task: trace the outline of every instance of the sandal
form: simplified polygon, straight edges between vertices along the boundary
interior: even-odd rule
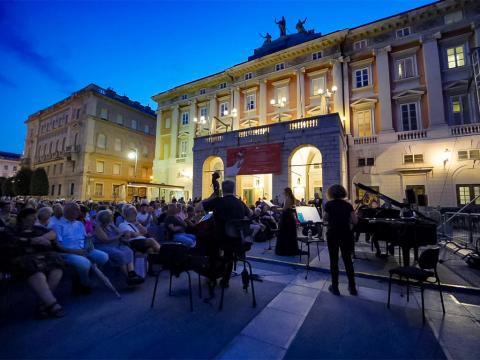
[[[65,316],[67,314],[58,302],[55,302],[50,305],[45,307],[45,311],[48,315],[49,317],[54,318],[60,318]]]

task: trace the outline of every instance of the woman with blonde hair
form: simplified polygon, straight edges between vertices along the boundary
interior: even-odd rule
[[[349,284],[349,291],[351,295],[357,295],[354,274],[353,262],[351,257],[353,252],[354,240],[353,226],[357,223],[358,219],[351,204],[345,200],[347,193],[343,186],[337,184],[329,187],[327,194],[329,201],[325,204],[324,215],[324,221],[327,225],[327,242],[330,260],[330,266],[332,283],[329,287],[329,291],[336,295],[340,295],[338,284],[339,271],[338,264],[340,250]]]

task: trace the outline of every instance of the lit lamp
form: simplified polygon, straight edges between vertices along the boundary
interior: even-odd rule
[[[334,85],[330,90],[328,89],[325,90],[321,88],[316,91],[318,92],[314,95],[317,95],[321,97],[321,99],[325,99],[325,113],[329,113],[330,111],[330,102],[332,98],[332,96],[336,93],[338,89],[336,85]]]
[[[127,155],[128,159],[133,160],[135,160],[134,175],[135,177],[137,173],[138,154],[138,151],[135,147],[134,149],[131,149]]]
[[[201,127],[207,123],[205,116],[202,115],[199,120],[196,116],[193,120],[194,122],[194,123],[198,124],[200,128],[200,132],[201,130],[205,130],[209,131],[209,129],[207,128],[203,128]],[[198,127],[197,125],[197,129],[198,131]]]
[[[447,163],[451,158],[451,152],[447,147],[444,152],[444,161],[443,159],[444,168],[445,168]]]
[[[231,113],[229,116],[229,111],[225,109],[221,115],[223,118],[227,118],[231,119],[231,125],[230,123],[231,130],[233,130],[234,120],[237,117],[238,113],[237,109],[235,108],[233,108]],[[228,127],[230,126],[217,117],[214,117],[216,120],[224,126],[225,126],[226,132],[228,132]]]
[[[273,99],[270,100],[270,104],[274,107],[278,108],[278,122],[281,122],[282,112],[282,110],[280,110],[286,106],[287,99],[285,98],[287,97],[283,97],[277,100]]]

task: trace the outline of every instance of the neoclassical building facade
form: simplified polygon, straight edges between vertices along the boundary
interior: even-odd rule
[[[110,89],[105,89],[91,84],[59,102],[29,116],[26,122],[27,132],[22,162],[24,166],[29,166],[33,169],[42,167],[46,170],[49,181],[49,197],[53,199],[62,198],[66,199],[104,201],[129,201],[135,197],[155,197],[151,184],[153,155],[155,146],[156,121],[154,111]]]
[[[231,177],[223,171],[232,164],[232,153],[243,155],[254,150],[242,148],[281,143],[280,157],[272,154],[272,159],[282,164],[280,171],[267,166],[260,170],[252,164],[235,176],[238,194],[250,202],[259,197],[275,198],[286,185],[292,187],[297,197],[308,199],[325,190],[332,182],[345,183],[352,199],[362,195],[353,185],[358,182],[369,185],[394,198],[402,200],[407,189],[426,195],[430,206],[456,206],[464,204],[480,193],[480,125],[478,88],[480,81],[479,49],[480,41],[480,3],[469,0],[444,0],[364,25],[323,35],[300,28],[298,32],[265,42],[247,61],[210,76],[162,92],[152,97],[157,103],[157,134],[153,173],[155,182],[183,186],[185,197],[207,196],[211,191],[209,178],[213,171],[220,171],[224,177]],[[332,128],[338,120],[338,132],[330,136],[322,136],[324,128]],[[333,153],[327,148],[336,141],[345,144]]]

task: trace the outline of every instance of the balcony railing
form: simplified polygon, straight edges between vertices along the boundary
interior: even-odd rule
[[[475,134],[480,134],[480,123],[475,123],[477,124],[467,124],[455,126],[451,127],[451,134],[454,136],[470,135]]]
[[[210,135],[203,138],[204,142],[209,144],[223,141],[223,135],[219,134],[213,134],[215,135]]]
[[[372,144],[376,144],[377,142],[378,141],[376,136],[368,136],[366,137],[358,137],[353,139],[354,141],[354,145],[359,145]]]
[[[398,141],[413,141],[417,140],[426,139],[428,136],[427,130],[413,130],[415,131],[410,131],[400,132],[397,134],[398,138]]]
[[[318,125],[318,118],[314,118],[312,119],[307,119],[299,120],[289,123],[289,130],[291,131],[317,127]]]
[[[253,136],[259,136],[268,134],[270,130],[270,126],[266,126],[258,127],[242,130],[238,132],[238,136],[239,138],[243,138]]]

